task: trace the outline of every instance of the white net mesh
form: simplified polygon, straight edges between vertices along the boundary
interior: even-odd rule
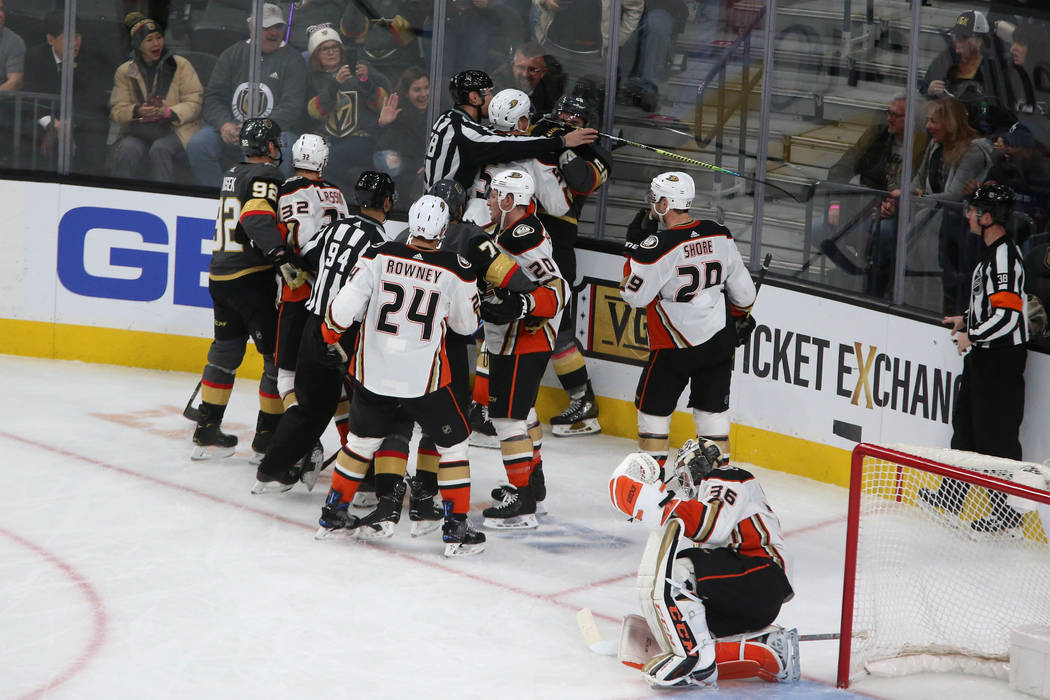
[[[885,460],[865,455],[860,482],[859,520],[850,676],[860,672],[903,673],[914,671],[914,660],[933,655],[1004,661],[1009,657],[1009,630],[1023,624],[1050,624],[1050,547],[1046,538],[1050,525],[1050,506],[1001,491],[941,476],[908,464],[908,459]],[[894,446],[895,450],[1045,490],[1050,471],[1042,465],[1004,460],[944,449]]]

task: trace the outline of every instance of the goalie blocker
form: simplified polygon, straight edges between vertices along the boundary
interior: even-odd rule
[[[798,679],[797,632],[768,627],[794,593],[784,569],[784,545],[779,521],[769,506],[760,485],[751,473],[734,467],[717,467],[721,456],[714,442],[689,440],[679,451],[670,480],[664,483],[662,470],[652,457],[643,453],[629,454],[614,471],[610,483],[610,496],[615,507],[638,521],[663,527],[651,535],[639,568],[637,584],[643,617],[656,645],[640,634],[637,621],[625,620],[620,660],[643,671],[652,687],[715,685],[720,672],[734,678],[755,676],[766,680],[789,681]]]

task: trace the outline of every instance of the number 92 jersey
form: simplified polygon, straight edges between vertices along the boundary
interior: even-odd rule
[[[240,163],[227,171],[223,177],[210,271],[211,279],[226,280],[261,271],[274,271],[265,254],[284,245],[284,241],[277,224],[278,194],[283,178],[279,170],[272,165],[260,163]]]
[[[650,350],[694,347],[708,340],[726,326],[727,318],[725,299],[738,311],[748,311],[756,298],[755,286],[728,229],[711,220],[699,220],[676,228],[661,230],[637,244],[628,243],[626,249],[625,279],[621,285],[621,297],[632,307],[646,307]]]

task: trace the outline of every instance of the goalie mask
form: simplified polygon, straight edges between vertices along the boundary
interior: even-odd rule
[[[721,452],[717,444],[712,441],[701,438],[700,440],[694,439],[687,440],[678,451],[673,466],[673,472],[683,489],[683,496],[690,498],[695,497],[698,491],[698,486],[721,462]]]
[[[441,198],[431,195],[424,195],[410,206],[408,218],[409,237],[426,239],[440,244],[444,237],[449,221],[449,207]]]
[[[496,94],[493,98],[488,109],[489,117],[494,127],[498,130],[507,132],[519,130],[519,122],[522,117],[528,118],[531,110],[531,102],[529,96],[520,90],[514,89],[505,89]]]
[[[695,193],[695,186],[691,176],[684,172],[676,171],[661,173],[652,180],[648,200],[654,213],[662,219],[670,209],[681,210],[687,210],[691,207]],[[660,200],[664,198],[668,200],[667,206],[662,212],[658,209]]]
[[[326,166],[329,155],[329,148],[324,138],[315,134],[303,134],[296,141],[292,148],[293,168],[317,172],[320,176]]]

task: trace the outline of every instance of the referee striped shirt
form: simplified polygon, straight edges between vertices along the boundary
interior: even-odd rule
[[[362,251],[371,244],[381,244],[385,239],[382,225],[369,217],[358,214],[332,223],[324,228],[308,242],[301,253],[309,262],[316,263],[317,273],[310,297],[306,303],[306,308],[323,319],[331,301],[347,281]]]
[[[440,115],[431,130],[424,166],[425,189],[429,189],[437,181],[446,178],[454,178],[469,192],[482,166],[492,163],[506,163],[517,160],[535,158],[548,153],[559,152],[565,148],[562,136],[544,137],[521,137],[500,135],[476,122],[465,112],[459,109],[451,109]]]
[[[978,347],[992,348],[1026,344],[1028,340],[1027,313],[1027,299],[1024,289],[1024,265],[1019,249],[1008,236],[1003,236],[989,246],[983,246],[972,279],[970,308],[967,313],[967,331],[971,341]]]

